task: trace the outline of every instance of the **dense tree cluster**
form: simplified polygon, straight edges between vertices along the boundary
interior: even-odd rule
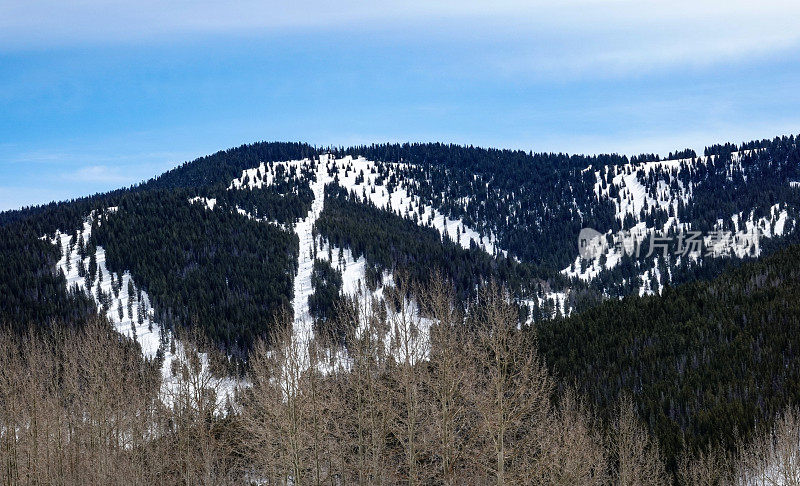
[[[628,297],[619,301],[613,300],[569,318],[538,323],[534,329],[543,355],[556,374],[568,383],[574,382],[585,396],[602,411],[608,412],[621,394],[631,393],[644,419],[660,442],[673,470],[684,447],[696,452],[711,443],[732,446],[738,434],[746,437],[754,428],[769,422],[777,412],[800,401],[800,362],[796,353],[800,346],[800,247],[792,246],[761,261],[743,265],[710,282],[697,282],[674,288],[667,287],[660,296]]]
[[[190,203],[183,193],[167,191],[149,191],[131,195],[122,200],[117,210],[104,212],[98,220],[92,233],[92,242],[105,248],[107,268],[117,272],[130,271],[137,283],[148,293],[157,313],[156,320],[169,328],[196,326],[212,341],[231,354],[240,355],[250,346],[255,338],[266,334],[275,312],[288,305],[292,295],[292,278],[297,260],[298,244],[296,236],[273,225],[256,222],[235,213],[209,210],[202,205]]]
[[[468,297],[480,283],[492,280],[506,283],[518,296],[527,293],[536,285],[538,274],[536,268],[502,256],[494,257],[473,245],[470,249],[465,249],[458,243],[434,229],[362,201],[355,195],[336,185],[327,185],[325,207],[316,223],[315,232],[337,247],[350,249],[355,259],[363,255],[370,266],[383,270],[403,269],[414,281],[424,281],[437,271],[453,281],[461,297]]]
[[[305,217],[309,210],[313,199],[313,194],[309,186],[308,179],[300,179],[295,176],[277,179],[271,186],[241,190],[220,190],[210,193],[223,210],[236,212],[240,210],[257,219],[291,225],[298,219]]]
[[[318,153],[318,149],[304,143],[266,142],[258,142],[220,151],[213,154],[190,161],[155,178],[142,185],[142,189],[201,188],[221,185],[226,186],[235,178],[240,176],[243,170],[256,167],[261,163],[303,159],[312,157]]]
[[[308,298],[309,312],[314,322],[315,335],[323,336],[332,342],[344,345],[348,329],[343,328],[339,315],[342,309],[347,303],[347,297],[342,294],[343,281],[341,271],[334,268],[328,260],[314,259],[311,281],[313,292]]]
[[[63,274],[56,272],[56,262],[60,256],[59,249],[50,243],[34,236],[30,231],[20,232],[13,228],[0,226],[0,322],[19,331],[26,329],[30,324],[50,324],[54,321],[74,323],[82,323],[94,310],[94,304],[81,294],[70,291],[67,287]]]

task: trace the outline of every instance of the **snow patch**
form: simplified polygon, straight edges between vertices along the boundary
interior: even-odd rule
[[[68,289],[82,292],[93,298],[99,312],[105,315],[118,333],[140,344],[143,357],[149,360],[156,360],[159,356],[163,356],[161,371],[162,378],[161,399],[167,406],[171,406],[174,398],[178,393],[179,380],[172,373],[173,362],[177,358],[185,359],[187,353],[182,343],[155,321],[155,314],[148,294],[136,284],[128,271],[120,274],[107,270],[105,249],[98,245],[94,254],[97,269],[92,279],[89,270],[90,255],[81,256],[81,243],[86,244],[91,236],[92,225],[98,215],[93,211],[84,221],[82,228],[73,233],[58,232],[48,240],[61,248],[61,256],[55,267],[64,274]],[[234,396],[238,383],[230,378],[216,378],[209,375],[206,385],[215,380],[213,388],[217,391],[217,404],[220,411]],[[208,357],[206,353],[199,353],[203,374],[208,374]],[[114,213],[118,208],[112,207],[106,210]],[[170,344],[173,340],[175,345],[173,354]]]

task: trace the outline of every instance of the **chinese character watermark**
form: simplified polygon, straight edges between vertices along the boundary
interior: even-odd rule
[[[636,258],[643,256],[647,258],[654,255],[666,258],[673,256],[677,258],[686,257],[696,259],[702,256],[717,257],[729,256],[746,257],[757,257],[760,252],[759,242],[760,230],[741,231],[713,230],[704,235],[701,231],[682,231],[670,234],[637,228],[621,231],[616,234],[604,234],[590,228],[583,228],[580,233],[578,244],[580,257],[584,259],[594,259],[607,252],[612,248],[620,254]]]

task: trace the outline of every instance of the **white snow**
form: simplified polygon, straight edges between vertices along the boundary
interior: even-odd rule
[[[672,206],[676,211],[679,201],[686,203],[692,198],[692,188],[684,188],[682,182],[678,180],[679,190],[677,194],[671,193],[670,184],[676,179],[678,171],[683,167],[690,169],[697,163],[709,163],[714,157],[698,157],[693,163],[693,159],[678,159],[632,163],[616,166],[607,166],[602,170],[595,171],[595,195],[599,198],[610,198],[610,187],[615,186],[618,191],[618,195],[613,201],[616,207],[616,218],[622,222],[629,213],[638,222],[642,211],[649,213],[656,208],[667,210]],[[659,180],[654,190],[655,195],[651,194],[638,178],[640,172],[647,176],[655,170],[659,170],[659,174],[669,177],[669,181]],[[602,171],[610,171],[611,179],[607,182]]]
[[[656,293],[660,294],[663,290],[664,285],[663,284],[661,273],[656,262],[655,261],[652,268],[646,271],[640,276],[642,283],[639,289],[639,295],[655,294]],[[653,289],[651,280],[654,277],[658,287]]]
[[[365,283],[365,277],[366,261],[363,255],[356,260],[349,249],[336,247],[335,245],[331,245],[321,237],[318,237],[316,243],[316,258],[323,261],[328,261],[333,268],[341,272],[343,281],[342,292],[348,295],[355,295],[364,289]],[[388,273],[385,274],[387,281],[390,277]]]
[[[294,289],[293,306],[295,321],[294,335],[304,342],[309,342],[313,337],[313,323],[309,313],[308,298],[313,292],[311,281],[314,259],[313,251],[314,247],[313,227],[324,207],[324,185],[332,180],[326,168],[327,156],[323,155],[316,167],[316,180],[310,183],[314,196],[314,200],[306,217],[296,223],[294,228],[299,240],[299,255],[298,270],[294,280]]]
[[[540,295],[530,298],[520,300],[520,304],[527,306],[528,308],[532,308],[537,305],[544,310],[548,308],[552,309],[551,313],[549,317],[556,317],[557,315],[568,316],[571,314],[572,310],[568,303],[569,297],[569,291],[555,291],[547,290]],[[533,316],[529,314],[527,321],[529,325],[533,320]]]
[[[217,202],[215,198],[207,198],[197,196],[199,197],[195,197],[188,199],[192,203],[199,203],[205,205],[209,210],[213,210]]]
[[[575,278],[588,282],[595,278],[604,270],[611,270],[621,262],[624,253],[635,256],[637,247],[646,251],[645,245],[651,231],[641,222],[630,229],[619,233],[613,233],[609,230],[605,235],[606,239],[610,238],[612,243],[607,245],[605,251],[588,260],[578,256],[570,266],[560,271],[564,276]],[[605,264],[600,263],[605,257]]]
[[[670,230],[691,231],[691,225],[680,221],[676,217],[680,204],[688,204],[693,197],[695,189],[692,185],[686,186],[678,176],[681,170],[696,170],[699,164],[714,164],[716,156],[701,156],[693,159],[676,159],[633,163],[617,166],[607,166],[594,171],[596,179],[594,190],[597,199],[611,199],[615,207],[617,221],[625,221],[626,217],[632,217],[634,226],[617,234],[608,231],[606,235],[610,242],[603,254],[588,260],[578,258],[569,266],[561,271],[563,275],[589,282],[596,278],[602,271],[614,268],[621,260],[620,246],[624,243],[628,250],[632,250],[634,244],[640,244],[644,256],[649,249],[649,239],[666,235]],[[708,250],[713,256],[757,256],[761,254],[757,242],[759,237],[772,237],[784,235],[794,224],[785,208],[781,209],[776,205],[771,208],[769,217],[755,218],[753,213],[732,215],[733,231],[730,236],[738,232],[739,244],[731,245],[728,236],[706,234],[703,238],[704,250]],[[657,209],[667,211],[671,214],[662,228],[647,227],[642,221],[642,215],[650,214]],[[654,275],[658,276],[660,291],[663,276],[657,274],[658,269],[654,267],[639,275],[642,285],[639,293],[650,293],[656,290],[649,288],[649,279]],[[736,168],[741,169],[743,156],[755,151],[733,152],[727,172],[731,178]],[[691,260],[696,261],[702,256],[698,251],[687,254]],[[723,220],[718,220],[715,233],[722,232]],[[657,175],[652,184],[647,184],[648,178],[655,170]],[[757,243],[749,247],[741,242],[749,241]],[[611,198],[611,187],[618,193],[615,197]],[[800,183],[790,182],[791,185],[800,187]],[[592,170],[591,165],[583,171]],[[600,263],[601,258],[605,259],[605,264]]]
[[[492,255],[497,252],[508,253],[497,248],[495,235],[483,235],[466,225],[459,219],[452,219],[436,209],[422,203],[419,197],[412,195],[407,188],[415,187],[415,181],[403,176],[403,171],[408,165],[400,163],[379,163],[360,157],[355,158],[348,156],[338,159],[325,153],[317,160],[306,159],[262,164],[255,168],[245,170],[240,177],[231,182],[228,189],[250,189],[263,187],[272,184],[278,171],[299,173],[303,169],[312,169],[317,178],[316,182],[308,181],[313,186],[319,185],[321,177],[325,183],[336,182],[342,187],[354,193],[362,200],[369,201],[377,207],[389,210],[396,214],[435,228],[442,236],[446,235],[466,249],[473,243]],[[396,183],[390,184],[390,179]]]
[[[139,343],[144,359],[155,360],[159,351],[163,354],[161,399],[168,407],[177,392],[178,380],[172,373],[172,363],[177,357],[186,355],[183,344],[174,338],[171,332],[163,330],[155,320],[155,315],[149,297],[145,291],[139,288],[128,271],[123,272],[117,293],[111,283],[120,281],[119,273],[109,271],[105,264],[106,258],[105,251],[101,246],[97,246],[95,257],[98,271],[91,282],[79,275],[79,266],[84,264],[88,275],[89,254],[84,261],[80,258],[78,242],[81,236],[84,242],[88,242],[91,234],[92,223],[98,215],[93,211],[85,220],[81,229],[73,233],[67,234],[59,231],[49,240],[54,244],[60,244],[63,251],[56,267],[63,272],[66,278],[68,289],[76,289],[92,297],[96,304],[99,312],[104,313],[117,332]],[[229,398],[233,398],[237,384],[232,378],[208,378],[216,382],[218,407],[220,411]],[[199,353],[204,372],[208,370],[206,353]],[[138,290],[131,297],[128,292],[129,282]],[[70,239],[77,233],[76,244],[70,248]],[[175,340],[175,354],[170,351],[170,343]],[[108,306],[104,312],[103,300],[107,300]],[[117,209],[111,207],[106,210],[113,213]],[[122,318],[118,311],[122,308]]]
[[[432,226],[467,248],[473,241],[488,251],[495,252],[494,237],[482,236],[459,221],[448,218],[432,208],[423,205],[398,184],[391,191],[387,181],[392,175],[386,177],[382,183],[378,181],[380,174],[378,164],[362,158],[345,157],[338,159],[324,153],[317,161],[308,159],[274,163],[247,170],[229,186],[230,190],[259,188],[271,184],[279,170],[313,173],[308,181],[314,197],[309,212],[292,227],[299,238],[299,254],[298,269],[295,276],[292,302],[294,315],[293,339],[297,341],[300,362],[307,362],[307,346],[314,338],[313,320],[309,313],[308,299],[313,293],[311,278],[315,259],[327,261],[342,274],[344,294],[364,298],[371,306],[377,300],[378,305],[385,305],[382,299],[384,288],[392,282],[391,274],[384,272],[382,282],[374,292],[368,293],[365,282],[365,257],[355,258],[350,250],[333,246],[321,237],[314,238],[314,225],[324,208],[326,184],[336,182],[341,186],[380,207],[411,219],[415,213],[420,221],[429,221]],[[430,320],[420,316],[415,302],[407,302],[408,319],[401,319],[386,305],[387,314],[393,330],[382,336],[386,349],[399,359],[418,359],[419,356],[407,356],[397,341],[409,330],[401,327],[412,324],[422,340],[426,341]],[[347,356],[339,356],[331,366],[347,366]],[[394,168],[400,168],[402,164],[394,164]],[[252,217],[240,209],[240,213]],[[365,331],[359,327],[358,333]]]

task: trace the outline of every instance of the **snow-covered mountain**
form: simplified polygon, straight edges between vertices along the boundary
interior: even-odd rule
[[[45,262],[63,274],[63,290],[85,294],[122,334],[139,342],[146,357],[161,359],[167,377],[178,329],[198,329],[232,359],[243,358],[254,338],[268,334],[280,308],[290,311],[297,340],[310,343],[343,304],[357,300],[383,299],[387,312],[393,309],[385,294],[397,295],[400,274],[417,283],[438,274],[452,282],[456,295],[466,301],[481,282],[497,281],[508,287],[529,322],[578,311],[602,300],[632,294],[659,293],[665,286],[715,275],[728,264],[759,257],[796,240],[800,189],[800,154],[794,136],[745,144],[708,147],[702,157],[687,149],[663,159],[656,156],[574,156],[485,149],[437,144],[380,145],[321,150],[301,144],[252,144],[193,161],[137,187],[76,201],[0,214],[0,225],[27,229],[52,244],[56,255]],[[584,228],[596,230],[591,255],[579,249],[579,236]],[[409,287],[401,289],[423,320],[424,308]]]

